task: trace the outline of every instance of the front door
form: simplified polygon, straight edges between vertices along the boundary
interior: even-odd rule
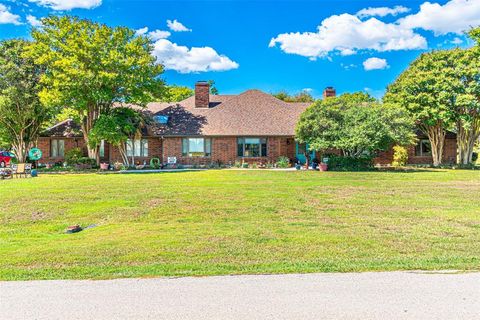
[[[305,152],[308,148],[308,144],[296,142],[296,157],[300,164],[305,164],[306,162]],[[310,156],[310,160],[314,159],[315,157],[315,152],[313,151],[311,151]]]

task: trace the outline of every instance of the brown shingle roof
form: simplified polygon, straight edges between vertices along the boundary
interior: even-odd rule
[[[66,120],[62,121],[47,129],[43,132],[41,134],[42,137],[70,137],[68,138],[77,137],[82,137],[82,131],[80,125],[79,125],[71,119]]]
[[[169,121],[167,125],[154,125],[151,129],[154,134],[168,136],[197,135],[220,136],[293,136],[295,132],[295,127],[300,115],[311,103],[287,103],[259,90],[249,90],[237,96],[224,95],[210,95],[210,108],[195,108],[195,97],[190,97],[176,104],[164,103],[149,103],[147,109],[155,115],[169,115]]]

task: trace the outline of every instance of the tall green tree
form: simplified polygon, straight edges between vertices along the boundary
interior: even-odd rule
[[[272,94],[276,98],[286,102],[303,102],[307,103],[308,102],[312,102],[312,104],[315,100],[312,95],[308,92],[304,90],[296,94],[292,95],[288,94],[285,90]]]
[[[29,148],[33,147],[37,140],[42,127],[51,116],[51,110],[43,105],[40,101],[38,94],[42,88],[40,83],[40,79],[44,72],[44,68],[35,63],[33,60],[25,55],[25,50],[29,43],[24,40],[7,40],[0,42],[0,132],[2,144],[7,144],[12,147],[15,155],[20,162],[25,162]]]
[[[455,90],[453,98],[456,116],[457,148],[458,146],[457,159],[458,164],[466,165],[473,162],[472,158],[475,145],[480,136],[480,28],[470,31],[470,37],[476,40],[476,44],[473,48],[463,49],[458,48],[451,51],[451,56],[452,62],[455,66]]]
[[[161,99],[164,89],[163,81],[160,79],[163,69],[151,54],[153,47],[151,40],[143,36],[136,36],[134,31],[125,27],[112,28],[92,21],[69,16],[50,16],[42,20],[42,27],[31,32],[34,42],[29,48],[30,55],[34,58],[36,63],[46,66],[46,72],[40,80],[44,86],[39,95],[44,104],[60,108],[67,107],[76,111],[80,120],[84,138],[87,144],[89,157],[99,160],[98,154],[99,146],[89,142],[89,134],[98,118],[103,114],[107,114],[115,104],[135,104],[143,106],[155,99]]]
[[[172,85],[173,86],[170,86],[166,87],[166,93],[163,99],[163,101],[168,102],[179,102],[190,97],[194,95],[194,90],[188,87]]]
[[[364,93],[347,94],[318,101],[308,108],[301,116],[296,128],[296,138],[300,143],[308,143],[310,150],[325,151],[332,149],[340,150],[344,156],[359,157],[366,153],[373,154],[378,151],[386,150],[395,144],[406,145],[411,144],[415,138],[412,122],[404,110],[399,108],[383,106],[372,97]]]
[[[214,95],[218,95],[219,93],[219,92],[215,84],[215,81],[213,80],[208,80],[208,84],[210,85],[210,94]]]
[[[95,146],[100,144],[102,140],[103,140],[116,147],[117,147],[121,155],[124,165],[129,166],[134,164],[135,160],[133,152],[130,160],[128,156],[126,143],[128,139],[134,140],[136,138],[141,137],[141,131],[149,121],[150,119],[140,111],[125,107],[112,108],[109,113],[101,114],[89,134],[89,143]]]
[[[458,84],[455,77],[455,65],[450,51],[443,50],[423,54],[417,59],[396,79],[394,83],[388,86],[386,94],[384,97],[384,102],[398,106],[407,110],[411,117],[418,127],[429,139],[432,149],[432,157],[434,166],[440,165],[442,161],[446,131],[453,127],[456,120],[455,101],[455,93],[458,89]]]

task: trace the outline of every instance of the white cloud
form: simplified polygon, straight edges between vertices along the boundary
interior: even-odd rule
[[[147,27],[143,27],[145,28],[137,29],[135,32],[135,33],[137,36],[144,35],[148,32],[149,28]]]
[[[36,18],[36,17],[28,14],[26,18],[29,24],[34,27],[41,27],[42,25],[42,23],[40,19]]]
[[[20,16],[12,13],[8,10],[10,9],[5,6],[6,5],[0,4],[0,24],[10,24],[19,25],[21,24],[20,20]]]
[[[454,38],[454,39],[449,42],[452,44],[458,45],[463,43],[463,40],[461,38],[457,37]]]
[[[449,33],[455,33],[460,34],[464,31],[468,30],[472,27],[480,26],[480,0],[452,0],[443,5],[436,3],[425,2],[420,7],[420,11],[399,20],[398,23],[406,28],[421,28],[427,30],[432,31],[437,35],[443,35]]]
[[[168,31],[158,30],[154,30],[149,32],[148,33],[149,29],[148,27],[143,27],[145,28],[137,29],[134,33],[138,36],[143,35],[147,35],[154,41],[156,41],[160,39],[165,39],[167,38],[172,34]]]
[[[155,41],[161,39],[165,39],[167,38],[172,34],[168,31],[159,30],[155,30],[148,33],[148,35]]]
[[[280,34],[271,40],[269,46],[273,47],[278,44],[284,52],[308,57],[313,60],[319,57],[325,57],[332,52],[337,52],[344,55],[351,54],[360,50],[390,51],[397,50],[403,50],[424,49],[428,46],[426,39],[412,30],[393,23],[385,23],[375,18],[371,18],[365,21],[360,20],[357,16],[346,14],[334,15],[322,21],[321,25],[317,27],[317,32],[296,32]]]
[[[194,47],[190,48],[178,45],[166,39],[161,39],[155,42],[153,53],[159,63],[163,64],[166,69],[175,70],[181,73],[201,72],[212,71],[224,71],[238,68],[239,64],[224,55],[218,54],[212,47]]]
[[[175,19],[176,20],[167,20],[167,25],[170,30],[177,32],[188,32],[193,31],[184,25]]]
[[[364,70],[368,71],[373,70],[379,70],[388,68],[389,66],[386,59],[376,58],[378,57],[373,57],[364,61],[363,64]]]
[[[91,9],[99,6],[102,4],[102,0],[30,0],[28,1],[36,3],[39,5],[52,8],[54,10],[70,10],[78,8],[83,9]]]
[[[388,15],[396,16],[400,14],[409,12],[411,10],[410,9],[403,6],[396,6],[392,8],[386,7],[371,7],[364,9],[360,10],[356,15],[362,18],[367,17],[375,16],[384,17]]]

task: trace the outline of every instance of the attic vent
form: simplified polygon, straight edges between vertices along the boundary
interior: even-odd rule
[[[169,119],[169,116],[161,115],[157,115],[153,117],[153,118],[156,123],[163,124],[167,124]]]

